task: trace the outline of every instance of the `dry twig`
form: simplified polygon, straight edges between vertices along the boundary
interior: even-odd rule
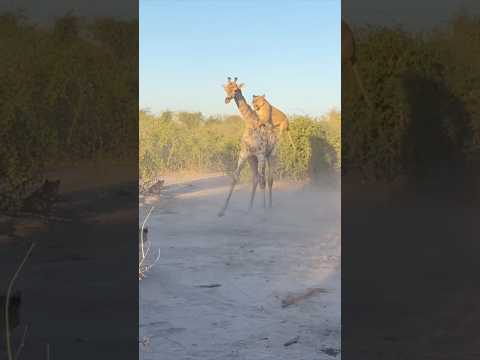
[[[14,274],[11,279],[9,283],[6,295],[5,307],[4,311],[5,311],[6,338],[6,343],[8,358],[8,360],[15,360],[12,352],[11,341],[10,325],[9,312],[10,299],[12,290],[14,283],[30,254],[35,246],[35,243],[32,243],[19,266]]]
[[[296,343],[298,343],[300,337],[298,336],[296,336],[296,337],[290,340],[285,343],[284,344],[285,347],[287,347]]]
[[[146,217],[143,222],[140,231],[140,252],[141,250],[139,265],[139,280],[143,279],[148,271],[157,263],[160,257],[160,248],[158,251],[157,255],[154,260],[154,261],[150,263],[146,263],[146,259],[149,254],[151,246],[150,241],[145,249],[144,232],[145,224],[146,224],[154,208],[153,206],[152,206]]]
[[[28,325],[26,325],[25,328],[20,345],[19,346],[15,355],[15,360],[19,360],[18,359],[23,348],[25,344],[26,335],[28,330]]]

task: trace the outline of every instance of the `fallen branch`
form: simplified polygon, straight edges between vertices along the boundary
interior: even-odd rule
[[[216,284],[208,284],[202,285],[198,285],[195,287],[202,288],[212,288],[221,287],[221,284],[220,284],[214,283]]]
[[[152,193],[159,193],[161,190],[164,184],[164,180],[159,179],[155,179],[148,182],[140,180],[139,185],[139,192],[144,195]]]
[[[308,289],[303,293],[299,295],[289,295],[283,300],[282,301],[282,307],[284,308],[302,301],[316,294],[321,293],[327,293],[327,290],[326,290],[322,288],[310,288],[312,289]]]
[[[298,343],[299,339],[299,336],[296,336],[296,337],[290,340],[285,343],[284,344],[285,347],[287,347],[296,343]]]

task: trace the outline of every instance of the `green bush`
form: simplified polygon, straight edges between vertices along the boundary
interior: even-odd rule
[[[369,27],[356,29],[357,41],[357,67],[373,105],[371,113],[357,86],[353,85],[353,73],[345,71],[342,75],[342,114],[345,118],[343,132],[343,153],[344,169],[358,171],[367,181],[390,180],[402,174],[427,174],[435,169],[463,161],[467,152],[478,151],[480,144],[480,45],[480,20],[459,15],[446,29],[420,34],[407,33],[398,28]]]
[[[92,23],[83,23],[73,16],[66,16],[57,20],[52,29],[45,29],[31,25],[21,17],[7,14],[0,17],[0,95],[2,99],[0,112],[0,209],[13,209],[19,206],[29,187],[46,168],[54,163],[88,159],[106,155],[124,159],[137,144],[138,74],[138,23],[106,19],[98,20]]]
[[[237,162],[243,128],[243,120],[238,116],[204,118],[201,113],[179,113],[163,112],[158,117],[146,111],[140,111],[139,117],[140,147],[139,156],[140,176],[145,179],[164,173],[180,171],[198,171],[209,172],[216,171],[230,173],[235,169]],[[291,118],[290,132],[295,148],[286,135],[281,138],[278,150],[278,176],[282,178],[302,179],[316,176],[321,173],[336,173],[340,168],[340,113],[332,111],[320,119],[303,116],[295,116]],[[248,165],[244,170],[244,178],[248,175]]]

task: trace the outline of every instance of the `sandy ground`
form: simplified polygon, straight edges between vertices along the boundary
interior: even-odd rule
[[[51,359],[131,359],[138,351],[136,326],[127,325],[137,323],[138,313],[131,311],[138,306],[136,289],[138,282],[136,274],[137,260],[132,251],[136,252],[138,235],[137,228],[138,217],[136,163],[124,165],[103,167],[99,164],[77,165],[49,176],[61,179],[60,198],[56,204],[53,215],[72,220],[67,222],[59,221],[43,222],[33,221],[33,227],[31,218],[19,218],[14,221],[26,223],[0,241],[0,295],[6,294],[7,285],[31,242],[37,244],[16,282],[15,288],[22,291],[21,323],[11,338],[16,350],[19,345],[24,329],[28,327],[25,345],[19,359],[46,359],[46,344],[50,345]],[[0,347],[0,360],[5,358],[3,338]]]
[[[160,260],[140,284],[140,358],[169,360],[192,359],[243,359],[247,360],[276,359],[302,360],[340,359],[340,249],[340,193],[334,190],[296,184],[281,183],[276,186],[273,210],[265,212],[258,196],[255,210],[246,214],[250,186],[240,186],[233,195],[230,206],[224,218],[216,217],[226,194],[229,179],[219,174],[186,179],[166,178],[166,188],[161,195],[141,199],[140,221],[152,204],[155,208],[148,222],[150,240],[154,248],[162,250]],[[302,294],[310,288],[322,289],[312,295],[287,307],[282,307],[282,301],[289,296]],[[298,336],[298,342],[288,346],[283,345]],[[201,287],[216,284],[216,287]]]

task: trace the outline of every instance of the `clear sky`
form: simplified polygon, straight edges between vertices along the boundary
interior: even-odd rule
[[[205,114],[236,114],[237,110],[233,102],[225,106],[223,87],[227,76],[236,77],[245,84],[244,95],[250,103],[252,95],[265,94],[272,104],[289,113],[320,115],[334,107],[340,109],[341,100],[340,35],[340,0],[287,0],[267,1],[185,0],[181,1],[163,0],[140,0],[140,108],[147,108],[156,113],[166,110],[177,111],[200,111]]]

